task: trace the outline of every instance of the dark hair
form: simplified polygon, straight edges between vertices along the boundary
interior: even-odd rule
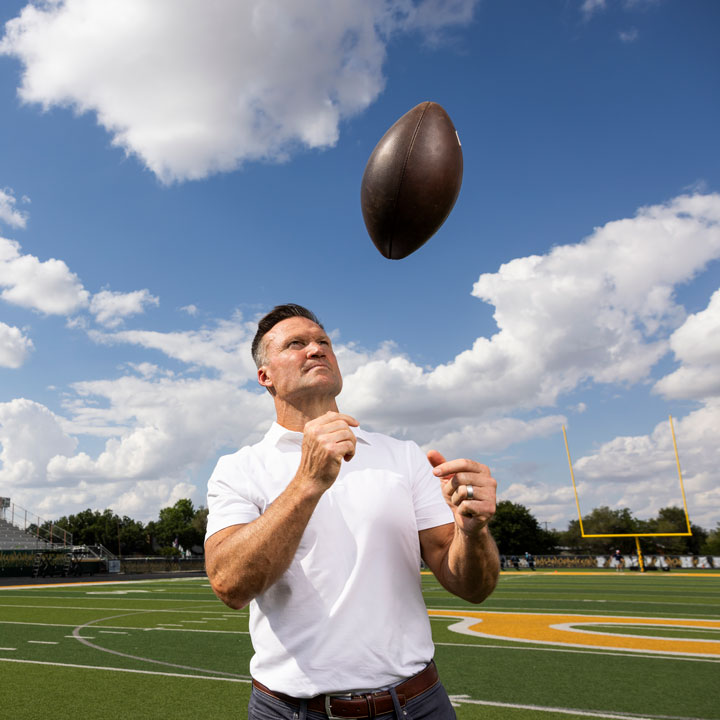
[[[315,314],[309,310],[299,305],[290,303],[276,306],[258,322],[258,328],[252,343],[251,350],[253,359],[257,367],[261,366],[264,359],[261,345],[263,337],[277,324],[286,319],[294,317],[301,317],[309,319],[320,327],[324,329],[323,326]]]

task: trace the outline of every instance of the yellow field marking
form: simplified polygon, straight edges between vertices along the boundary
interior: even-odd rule
[[[720,630],[720,621],[670,618],[618,617],[583,615],[487,612],[476,611],[428,610],[429,616],[458,618],[462,621],[449,627],[453,631],[473,636],[532,643],[619,650],[624,651],[715,657],[720,655],[720,641],[683,638],[671,639],[660,637],[617,635],[601,630],[587,630],[589,625],[607,625],[685,628]]]
[[[499,572],[501,575],[514,576],[520,575],[535,576],[541,575],[574,576],[600,576],[608,578],[615,576],[620,577],[653,577],[657,578],[682,577],[720,577],[720,572],[707,572],[704,570],[697,572],[681,572],[673,571],[671,574],[661,573],[642,574],[638,572],[619,572],[621,573],[600,570],[596,571],[558,571],[546,570],[536,571],[522,570],[518,571],[511,570]]]
[[[585,571],[545,570],[533,571],[522,569],[518,571],[514,570],[501,571],[499,575],[508,576],[538,576],[557,575],[558,577],[567,576],[599,576],[607,578],[614,577],[651,577],[667,579],[673,577],[692,577],[696,578],[713,577],[720,577],[720,572],[709,572],[703,569],[697,572],[682,572],[674,571],[670,573],[648,573],[642,574],[638,572],[612,572],[609,570]],[[421,575],[431,576],[433,572],[427,571],[421,571]]]

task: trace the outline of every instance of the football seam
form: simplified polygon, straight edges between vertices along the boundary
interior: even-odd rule
[[[392,257],[393,243],[397,221],[396,216],[396,211],[403,180],[408,160],[411,153],[421,124],[425,114],[431,103],[428,101],[418,120],[405,156],[401,172],[393,205],[393,218],[394,218],[392,231],[390,237],[388,252],[390,257]]]

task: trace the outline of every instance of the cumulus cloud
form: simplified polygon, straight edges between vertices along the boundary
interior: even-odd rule
[[[618,36],[621,41],[625,44],[630,44],[637,40],[639,34],[636,28],[632,28],[624,31],[619,31]]]
[[[102,290],[91,297],[76,274],[72,272],[64,261],[54,258],[43,261],[32,255],[23,253],[19,242],[0,237],[0,291],[0,298],[9,303],[49,315],[70,315],[86,309],[94,316],[97,323],[111,329],[122,325],[125,319],[144,312],[147,306],[157,306],[160,300],[145,289],[126,293]],[[88,320],[82,316],[70,319],[70,326],[85,328]]]
[[[72,418],[67,426],[74,432],[95,432],[109,435],[114,429],[116,436],[108,438],[102,452],[95,458],[83,452],[70,456],[55,456],[47,465],[50,480],[63,485],[78,479],[101,481],[114,480],[149,480],[155,478],[182,478],[188,469],[205,461],[223,447],[232,447],[270,423],[273,405],[262,395],[237,388],[234,384],[223,380],[162,378],[149,381],[139,377],[126,376],[119,379],[78,383],[73,387],[78,396],[68,407]]]
[[[340,121],[365,109],[385,87],[382,70],[387,40],[394,33],[417,29],[431,33],[469,20],[477,0],[306,0],[267,0],[195,2],[188,0],[107,0],[68,0],[27,5],[18,17],[7,22],[0,52],[18,58],[24,67],[19,95],[27,103],[71,107],[78,113],[92,112],[113,137],[114,144],[139,157],[163,182],[201,178],[215,172],[233,170],[246,160],[282,159],[297,146],[324,148],[337,142]]]
[[[196,368],[212,369],[222,374],[227,378],[243,382],[256,376],[256,369],[250,355],[250,346],[256,327],[255,323],[246,323],[239,318],[219,321],[214,326],[186,332],[131,331],[103,332],[91,331],[89,336],[97,342],[107,344],[131,344],[160,351],[169,357]]]
[[[664,419],[647,435],[615,438],[601,446],[598,451],[574,462],[582,511],[586,512],[600,504],[618,508],[630,507],[638,517],[654,516],[660,508],[670,505],[682,506],[683,502],[677,470],[670,423]],[[720,505],[720,488],[716,480],[717,467],[720,462],[720,446],[717,441],[716,428],[720,427],[720,401],[714,397],[701,408],[673,421],[690,517],[694,523],[711,528],[715,526]]]
[[[94,295],[91,300],[89,309],[98,323],[112,329],[122,324],[125,318],[134,315],[143,313],[147,305],[159,305],[159,299],[151,295],[147,289],[127,293],[115,292],[104,290]]]
[[[16,208],[17,201],[11,188],[0,189],[0,222],[4,222],[12,227],[19,228],[24,228],[27,222],[28,214]]]
[[[0,322],[0,367],[17,369],[23,365],[29,354],[33,349],[33,344],[32,340],[24,335],[21,330],[16,327]]]
[[[583,0],[580,10],[584,17],[588,20],[593,15],[606,9],[607,4],[607,0]]]
[[[527,421],[518,418],[504,417],[484,422],[465,425],[459,429],[437,435],[425,444],[426,449],[437,448],[447,457],[476,457],[498,452],[516,443],[520,443],[539,437],[546,437],[551,434],[559,432],[566,420],[565,416],[547,416]]]
[[[4,403],[0,403],[0,445],[2,449],[0,453],[0,484],[9,487],[34,486],[45,486],[47,479],[47,464],[56,454],[69,455],[75,451],[78,442],[66,433],[62,425],[62,420],[43,405],[24,398],[20,398]]]
[[[441,423],[555,405],[559,396],[585,382],[630,384],[646,379],[656,362],[669,351],[668,334],[684,321],[684,309],[674,301],[674,286],[690,279],[720,255],[720,194],[681,196],[665,204],[642,208],[635,217],[606,223],[581,243],[557,247],[547,254],[516,259],[500,267],[498,272],[481,275],[473,289],[473,295],[494,306],[498,332],[490,338],[477,338],[471,347],[448,363],[429,370],[403,356],[369,360],[347,377],[342,398],[348,410],[376,425],[398,432],[409,426],[417,429],[421,417],[428,425],[420,430],[424,443]]]
[[[659,380],[655,385],[655,390],[668,398],[687,398],[699,400],[710,397],[720,396],[720,289],[713,294],[706,309],[688,317],[684,324],[673,333],[670,339],[670,345],[676,358],[682,365],[675,371]]]
[[[579,243],[554,248],[545,255],[520,258],[479,277],[472,294],[494,307],[497,331],[492,337],[468,338],[468,349],[439,367],[421,367],[389,341],[369,350],[348,342],[335,344],[346,382],[339,405],[369,428],[409,437],[453,457],[504,453],[512,444],[557,434],[565,417],[548,412],[565,394],[591,384],[628,384],[648,381],[655,362],[672,349],[682,369],[694,369],[706,380],[693,386],[672,373],[657,383],[658,392],[702,401],[704,407],[677,421],[678,433],[695,522],[714,524],[710,517],[720,506],[712,475],[717,462],[716,438],[709,429],[720,425],[720,410],[712,393],[713,368],[717,367],[718,292],[704,310],[688,317],[673,295],[676,286],[692,278],[720,255],[720,195],[695,194],[639,210],[635,216],[605,224]],[[89,331],[94,341],[111,345],[129,345],[165,356],[176,363],[169,365],[152,357],[124,366],[120,377],[75,383],[64,398],[62,418],[33,403],[19,421],[3,425],[3,478],[24,478],[29,487],[52,486],[54,498],[102,498],[100,487],[109,487],[104,506],[121,501],[128,510],[187,489],[196,472],[222,452],[259,439],[274,415],[270,397],[257,389],[249,347],[256,325],[238,316],[183,333],[110,329]],[[647,436],[617,439],[575,462],[586,508],[615,503],[649,515],[675,499],[674,459],[666,426]],[[512,457],[498,458],[509,471],[500,496],[532,507],[541,520],[558,521],[572,512],[571,488],[543,482],[538,469],[514,467]],[[37,443],[26,440],[37,418],[43,421]],[[572,412],[593,411],[575,397]],[[667,492],[657,489],[658,478],[668,482]],[[137,308],[151,296],[139,293]]]
[[[62,260],[52,259],[41,261],[36,256],[20,253],[21,247],[16,241],[0,238],[0,287],[4,288],[0,294],[1,298],[9,303],[51,315],[68,315],[87,306],[89,295],[78,278]]]

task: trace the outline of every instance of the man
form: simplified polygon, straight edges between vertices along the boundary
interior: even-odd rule
[[[250,628],[255,654],[251,662],[253,684],[249,718],[289,718],[365,717],[445,720],[456,717],[432,662],[433,645],[418,572],[421,558],[447,590],[471,602],[482,602],[494,589],[499,571],[498,551],[486,526],[495,511],[495,482],[486,467],[470,460],[447,461],[435,450],[425,457],[416,445],[362,430],[355,418],[339,412],[336,401],[343,382],[330,341],[316,315],[298,305],[281,305],[261,320],[252,346],[259,382],[273,397],[277,419],[261,442],[221,458],[209,482],[206,567],[213,590],[231,608],[250,606]]]

